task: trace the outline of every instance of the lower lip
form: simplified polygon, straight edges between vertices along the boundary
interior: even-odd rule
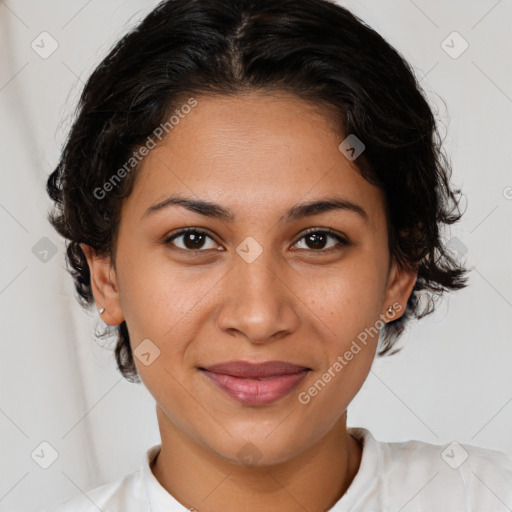
[[[290,393],[304,378],[308,371],[306,370],[293,374],[278,376],[265,380],[245,379],[228,375],[215,373],[205,370],[201,370],[213,383],[237,401],[247,405],[262,405],[274,402]]]

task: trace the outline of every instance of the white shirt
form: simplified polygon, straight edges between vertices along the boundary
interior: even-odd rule
[[[403,442],[381,442],[376,440],[369,431],[363,428],[349,428],[348,432],[362,443],[362,455],[360,467],[347,491],[329,512],[485,512],[503,512],[512,510],[512,456],[496,451],[464,444],[452,443],[441,446],[414,440]],[[150,470],[150,464],[162,446],[156,444],[147,450],[137,470],[115,481],[95,488],[84,495],[69,499],[55,508],[47,509],[40,512],[145,512],[185,512],[190,510],[175,499],[159,482]]]

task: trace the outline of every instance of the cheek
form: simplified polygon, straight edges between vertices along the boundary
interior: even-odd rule
[[[205,410],[200,398],[196,398],[189,389],[186,375],[181,374],[179,366],[169,366],[169,354],[162,352],[161,356],[149,366],[145,366],[137,361],[137,370],[144,385],[155,401],[168,418],[179,430],[187,432],[189,436],[196,437],[197,425],[203,425],[207,420],[205,416]]]
[[[382,273],[378,267],[367,262],[360,261],[361,265],[347,265],[331,275],[322,287],[310,286],[306,295],[308,308],[313,314],[309,315],[316,326],[316,338],[322,345],[319,349],[322,353],[323,366],[316,376],[314,388],[306,389],[307,396],[324,410],[333,411],[325,418],[325,422],[335,421],[357,393],[364,382],[371,368],[377,347],[380,329],[383,325],[379,319],[381,311]]]
[[[368,375],[374,358],[376,345],[372,343],[363,344],[359,343],[360,348],[354,350],[355,354],[351,352],[350,361],[343,357],[346,351],[339,350],[332,353],[327,366],[317,373],[307,386],[300,390],[297,407],[301,409],[301,428],[303,432],[314,432],[318,438],[330,431],[346,410],[362,386]]]
[[[336,340],[337,349],[342,350],[344,345],[363,331],[375,323],[381,313],[383,292],[384,270],[361,259],[357,264],[352,264],[347,261],[336,270],[324,275],[320,279],[316,278],[309,279],[303,294],[304,300],[308,307],[314,314],[311,318],[316,318],[319,325],[323,324]]]
[[[152,338],[156,340],[177,339],[173,333],[184,329],[201,309],[202,299],[214,287],[219,278],[210,272],[201,271],[197,268],[186,268],[171,264],[164,251],[145,251],[139,250],[131,253],[119,262],[119,266],[122,285],[120,296],[122,309],[127,323],[136,338]]]

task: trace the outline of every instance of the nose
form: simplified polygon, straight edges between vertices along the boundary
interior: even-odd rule
[[[290,268],[285,268],[284,264],[272,263],[270,252],[264,251],[259,257],[250,263],[235,255],[232,269],[223,281],[223,289],[220,295],[221,299],[217,315],[217,322],[220,329],[234,337],[244,338],[254,344],[259,344],[275,341],[297,330],[300,322],[298,311],[300,300],[294,292],[292,282],[295,271]]]

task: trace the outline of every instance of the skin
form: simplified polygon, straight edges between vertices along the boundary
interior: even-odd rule
[[[390,257],[387,242],[388,230],[383,193],[360,176],[355,165],[337,149],[343,139],[330,116],[319,107],[284,93],[268,97],[254,92],[228,97],[197,97],[198,103],[141,163],[133,191],[123,202],[115,264],[82,244],[91,271],[93,292],[98,306],[107,308],[101,319],[114,326],[126,320],[133,350],[145,339],[150,339],[161,353],[148,367],[135,357],[140,377],[154,398],[163,447],[151,470],[159,481],[182,505],[202,511],[325,511],[341,498],[358,472],[362,448],[346,431],[346,409],[368,376],[376,352],[378,336],[369,337],[365,346],[308,404],[300,404],[297,394],[309,389],[366,328],[374,325],[392,304],[401,304],[400,316],[415,283],[416,273],[399,268]],[[283,360],[312,368],[298,388],[287,396],[265,406],[245,406],[215,387],[197,368],[236,359],[251,361]],[[236,219],[231,222],[202,215],[174,205],[143,217],[145,210],[173,194],[217,203],[233,211]],[[337,209],[285,222],[279,218],[293,205],[337,196],[358,204],[367,212],[367,220],[353,211]],[[186,234],[165,245],[165,238],[188,226],[208,232],[196,252]],[[250,235],[264,250],[251,264],[241,258],[235,249]],[[319,245],[303,234],[307,228],[331,229],[350,242],[344,246],[329,235]],[[236,453],[250,441],[261,457],[252,468],[243,464]]]

